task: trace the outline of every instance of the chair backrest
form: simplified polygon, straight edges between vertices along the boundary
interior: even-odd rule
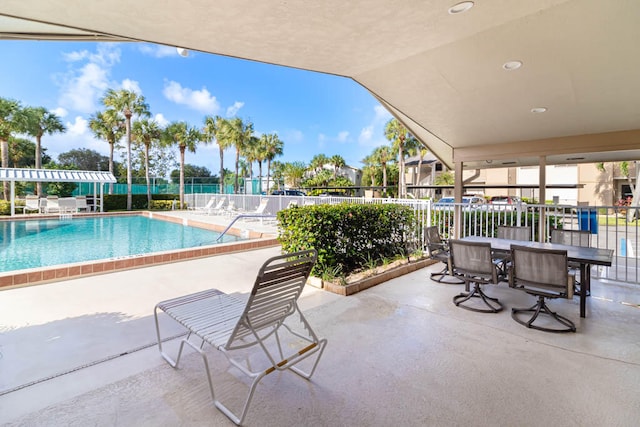
[[[79,209],[84,209],[88,208],[86,197],[87,196],[77,196],[75,197],[76,203],[76,208]]]
[[[487,242],[474,242],[459,240],[449,240],[450,253],[452,258],[452,264],[454,272],[461,273],[467,276],[479,276],[492,283],[497,283],[497,269],[493,261],[491,244]]]
[[[551,243],[555,243],[574,246],[590,247],[590,238],[591,234],[590,231],[584,230],[571,230],[559,229],[555,228],[551,230]]]
[[[67,197],[58,199],[58,205],[61,209],[73,211],[77,209],[77,203],[75,198],[65,198]]]
[[[530,226],[498,226],[497,231],[497,236],[498,238],[514,240],[530,241],[532,236],[532,230]]]
[[[214,210],[217,210],[222,209],[223,206],[226,201],[226,197],[222,197],[218,202],[215,207]]]
[[[255,209],[255,213],[259,214],[264,213],[269,201],[270,200],[266,198],[262,198],[264,199],[261,199],[260,204],[256,210]]]
[[[213,207],[216,201],[216,200],[215,196],[212,196],[209,200],[204,207],[204,209],[209,209]]]
[[[548,295],[551,290],[557,296],[568,298],[573,298],[573,282],[568,273],[568,265],[567,250],[554,250],[538,248],[532,248],[524,246],[511,245],[511,265],[509,277],[509,287],[522,288],[529,292]]]
[[[437,254],[448,250],[440,236],[439,231],[437,226],[428,226],[424,228],[424,234],[427,247],[429,252],[432,257]]]
[[[46,204],[47,208],[58,208],[59,206],[59,200],[58,196],[47,196],[46,201],[47,201]]]
[[[40,207],[39,196],[35,195],[29,195],[25,196],[25,206],[28,208],[37,210]]]
[[[227,349],[242,348],[253,344],[257,341],[255,335],[263,339],[275,332],[288,316],[295,312],[297,301],[304,287],[317,258],[317,252],[312,249],[273,257],[267,260],[260,269],[244,311],[237,323],[225,347]]]

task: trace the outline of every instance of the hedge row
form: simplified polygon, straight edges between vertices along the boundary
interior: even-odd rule
[[[373,264],[379,264],[386,259],[409,255],[415,242],[415,224],[414,212],[410,207],[392,204],[370,205],[344,203],[336,205],[319,205],[295,207],[279,211],[277,217],[279,224],[279,240],[285,253],[314,248],[318,253],[318,260],[312,274],[319,276],[345,277],[352,272]]]
[[[175,208],[179,210],[179,196],[172,194],[154,194],[151,207],[148,206],[147,195],[145,194],[134,194],[132,197],[132,210],[145,210],[149,209],[156,210],[171,210],[173,206],[173,201],[176,200]],[[104,195],[104,208],[105,212],[111,211],[126,210],[127,206],[127,194],[119,194],[115,195],[111,195]]]

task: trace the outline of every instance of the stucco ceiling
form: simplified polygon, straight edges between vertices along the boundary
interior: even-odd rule
[[[594,161],[640,159],[640,0],[478,0],[473,8],[462,14],[451,14],[446,10],[457,1],[427,0],[325,0],[317,2],[288,0],[191,0],[187,1],[143,0],[132,2],[125,0],[3,0],[0,6],[0,38],[23,38],[145,41],[350,77],[365,87],[443,161],[450,166],[461,160],[468,167],[536,164],[543,153],[548,164]],[[504,62],[518,60],[524,65],[513,72],[503,69]],[[531,113],[535,107],[546,107],[546,113]]]

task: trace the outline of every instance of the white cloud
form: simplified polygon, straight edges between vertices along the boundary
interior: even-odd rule
[[[59,105],[66,110],[83,113],[92,113],[99,108],[99,100],[107,89],[115,85],[109,81],[109,75],[112,67],[120,61],[120,49],[113,43],[97,44],[95,53],[86,50],[63,53],[65,59],[72,64],[66,73],[55,76],[56,82],[60,87]],[[76,67],[76,63],[87,62],[83,65]]]
[[[343,131],[339,132],[337,137],[336,140],[341,143],[343,143],[348,142],[349,134],[349,132],[347,131]]]
[[[51,112],[58,116],[59,118],[63,118],[67,116],[68,112],[67,110],[61,107],[60,107],[53,109]]]
[[[341,144],[349,142],[349,137],[350,133],[347,131],[340,131],[336,137],[330,137],[322,133],[318,134],[318,147],[323,149],[330,143],[339,143]]]
[[[157,58],[161,58],[174,56],[178,56],[178,53],[176,47],[172,46],[159,45],[147,44],[140,44],[138,47],[140,52],[146,55]]]
[[[88,132],[88,124],[87,120],[80,116],[76,116],[74,123],[68,122],[66,126],[68,134],[73,137],[77,136],[82,135]]]
[[[154,117],[155,122],[159,124],[162,127],[164,127],[169,124],[169,120],[166,119],[162,113],[157,113]]]
[[[376,147],[389,143],[384,136],[384,127],[387,121],[392,118],[391,114],[383,107],[379,104],[374,107],[374,115],[370,123],[361,130],[358,139],[359,146],[370,147]]]
[[[125,90],[132,91],[141,96],[142,92],[138,82],[133,80],[128,79],[124,79],[120,86],[120,87]]]
[[[215,96],[212,96],[205,86],[200,90],[193,90],[189,88],[183,88],[178,82],[172,81],[165,81],[165,85],[163,91],[163,95],[169,100],[177,104],[184,105],[192,109],[208,114],[217,114],[221,108]]]
[[[304,135],[302,131],[295,129],[291,129],[287,130],[283,133],[282,140],[286,143],[299,143],[304,141]]]
[[[227,117],[231,117],[235,116],[240,109],[244,106],[244,102],[236,101],[233,105],[228,107],[226,111],[226,115]]]

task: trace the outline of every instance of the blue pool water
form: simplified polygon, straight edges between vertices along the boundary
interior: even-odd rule
[[[87,261],[108,259],[216,244],[219,233],[207,230],[140,216],[113,216],[109,217],[78,218],[63,220],[54,219],[0,222],[0,268],[1,272]],[[220,242],[238,241],[238,237],[225,235]]]

